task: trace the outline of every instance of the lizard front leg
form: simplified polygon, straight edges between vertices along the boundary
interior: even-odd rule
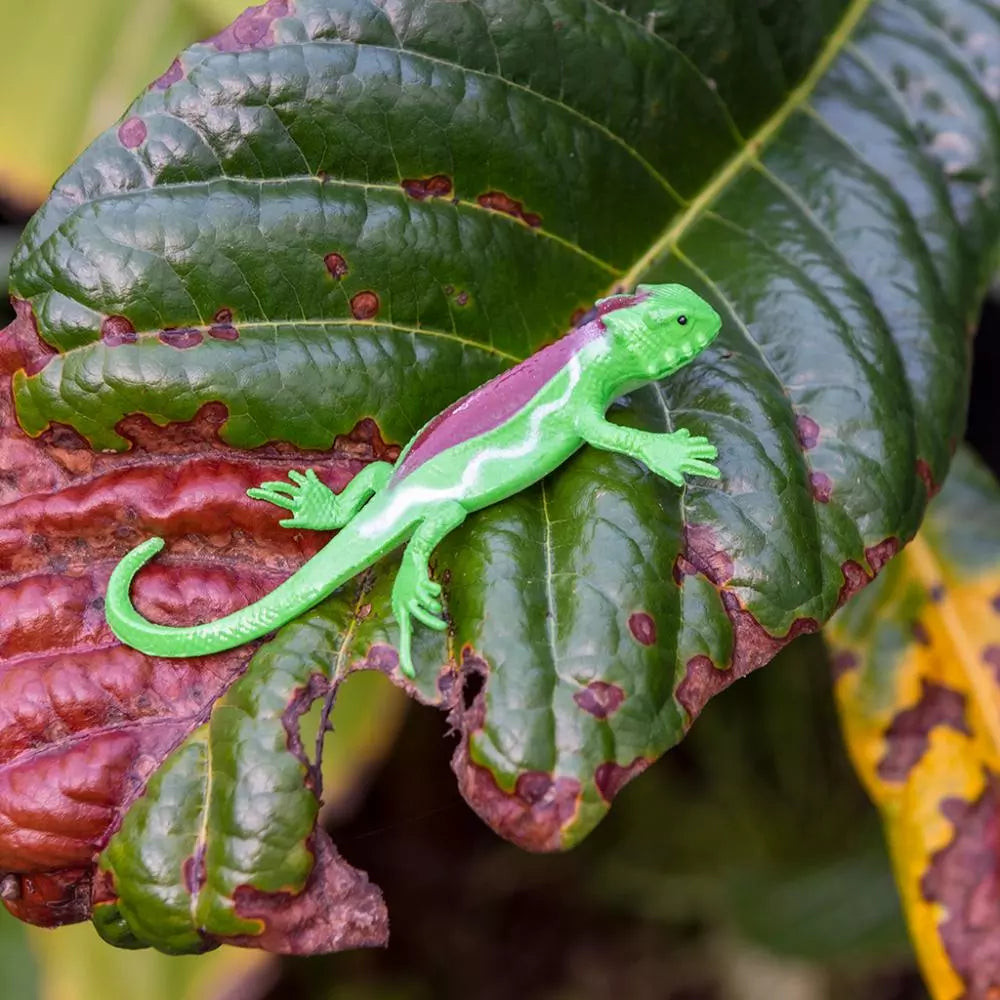
[[[280,521],[281,526],[317,530],[332,530],[344,527],[374,494],[385,488],[393,472],[393,466],[385,462],[373,462],[366,466],[351,480],[340,494],[336,494],[319,480],[314,470],[308,469],[304,474],[293,470],[288,473],[291,482],[275,481],[262,483],[260,487],[248,489],[247,494],[252,498],[266,501],[290,510],[293,516]]]
[[[586,442],[601,449],[624,454],[639,460],[656,474],[676,485],[684,486],[684,475],[697,475],[720,480],[721,473],[711,460],[717,458],[717,448],[703,436],[692,436],[685,427],[671,433],[654,433],[616,425],[609,422],[600,414],[590,411],[575,416],[575,430]]]
[[[458,501],[444,501],[436,504],[421,521],[404,550],[402,562],[394,583],[391,598],[393,612],[400,630],[399,649],[399,663],[402,674],[412,680],[415,676],[411,653],[412,631],[412,618],[416,618],[425,625],[436,630],[444,630],[448,625],[440,616],[442,606],[440,601],[441,585],[430,579],[428,561],[432,552],[444,537],[461,524],[468,514]]]

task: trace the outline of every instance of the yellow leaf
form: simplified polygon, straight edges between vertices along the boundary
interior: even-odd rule
[[[4,12],[5,45],[0,73],[0,188],[5,198],[29,209],[40,203],[60,173],[97,134],[112,124],[137,94],[165,70],[176,53],[195,40],[216,32],[248,6],[241,0],[101,0],[34,0],[30,3],[8,3]]]
[[[856,769],[881,812],[907,918],[927,984],[936,1000],[998,1000],[1000,996],[1000,488],[974,458],[962,451],[942,494],[931,504],[923,530],[884,571],[882,575],[836,616],[825,633],[833,648],[837,696],[843,731]]]

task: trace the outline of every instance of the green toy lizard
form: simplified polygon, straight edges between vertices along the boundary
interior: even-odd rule
[[[379,461],[366,466],[338,496],[320,482],[313,470],[289,473],[290,482],[267,482],[247,493],[293,512],[281,525],[298,529],[344,529],[295,574],[258,602],[213,622],[190,627],[161,626],[141,617],[130,602],[130,585],[137,571],[165,545],[161,538],[150,538],[132,550],[117,565],[108,583],[106,620],[119,640],[150,655],[185,658],[228,649],[262,636],[302,614],[408,538],[390,600],[399,630],[399,666],[405,677],[415,677],[411,656],[412,618],[440,631],[448,626],[441,617],[440,584],[430,579],[428,561],[434,548],[472,512],[509,497],[551,473],[585,443],[636,458],[655,473],[680,487],[685,474],[719,478],[714,445],[682,428],[672,433],[647,432],[611,424],[604,415],[611,402],[623,393],[670,374],[692,360],[719,333],[721,318],[702,298],[681,285],[652,285],[599,301],[595,318],[464,397],[427,423],[404,449],[395,465]]]

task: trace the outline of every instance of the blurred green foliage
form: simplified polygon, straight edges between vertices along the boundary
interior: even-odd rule
[[[5,3],[0,18],[4,38],[8,39],[0,65],[0,193],[4,201],[31,210],[40,203],[59,174],[96,135],[116,120],[136,95],[169,65],[175,54],[190,43],[218,31],[248,5],[240,0],[87,0],[86,4],[67,0],[35,0],[31,3]]]

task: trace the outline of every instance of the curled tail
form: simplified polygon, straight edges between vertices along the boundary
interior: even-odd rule
[[[190,627],[175,627],[156,624],[141,616],[131,602],[130,590],[133,579],[140,569],[164,547],[163,538],[150,538],[133,549],[117,564],[109,580],[105,609],[107,621],[116,637],[127,645],[149,655],[173,658],[183,658],[209,654],[233,648],[265,635],[308,610],[396,544],[399,540],[383,540],[382,545],[373,545],[348,528],[340,533],[293,575],[269,594],[252,604],[218,620]]]

